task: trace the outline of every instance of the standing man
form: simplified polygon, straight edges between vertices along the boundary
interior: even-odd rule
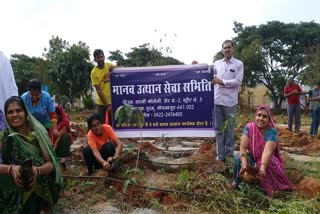
[[[312,121],[310,131],[310,135],[313,137],[317,135],[320,122],[320,81],[318,81],[316,86],[308,92],[309,95],[307,100],[310,101],[310,105]]]
[[[233,123],[228,123],[228,120],[232,120],[235,116],[237,111],[238,98],[238,94],[239,88],[242,82],[244,73],[244,67],[243,62],[233,57],[233,49],[234,43],[230,40],[225,40],[222,45],[222,51],[225,58],[218,60],[213,64],[214,78],[212,82],[214,85],[214,102],[215,116],[216,144],[217,160],[224,161],[228,157],[233,157],[234,153],[234,140],[235,128]],[[223,127],[227,124],[227,127]]]
[[[299,85],[295,83],[293,77],[289,77],[287,84],[284,89],[284,95],[287,99],[288,107],[287,105],[288,125],[288,130],[292,132],[292,128],[293,116],[294,114],[295,120],[295,131],[297,134],[300,130],[301,109],[300,104],[300,95],[302,91]]]
[[[105,63],[105,59],[104,52],[100,49],[96,49],[93,54],[94,58],[94,61],[98,64],[93,69],[90,76],[92,85],[95,87],[97,94],[96,101],[97,107],[97,111],[102,120],[103,124],[105,121],[106,111],[108,112],[109,122],[110,126],[112,123],[112,115],[111,100],[110,77],[110,73],[116,66],[111,63]]]
[[[12,67],[10,62],[8,58],[0,51],[0,131],[6,128],[5,118],[3,113],[4,111],[4,104],[6,100],[12,96],[18,96],[18,90],[15,79]]]

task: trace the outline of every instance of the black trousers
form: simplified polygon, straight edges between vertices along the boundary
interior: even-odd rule
[[[102,123],[105,124],[105,115],[107,111],[107,106],[103,105],[96,105],[97,112],[101,119],[102,119]],[[108,124],[113,127],[112,123],[112,119],[113,115],[112,116],[112,111],[109,111],[108,114],[109,119],[109,123]]]
[[[83,150],[83,156],[88,170],[88,174],[90,175],[97,169],[102,169],[103,167],[96,159],[89,145],[87,145]],[[114,145],[110,142],[106,142],[102,147],[100,151],[99,151],[103,159],[107,161],[108,157],[113,157],[115,153],[115,149]]]

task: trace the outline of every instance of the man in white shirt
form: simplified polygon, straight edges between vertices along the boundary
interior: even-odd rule
[[[11,64],[8,58],[0,51],[0,131],[6,127],[5,125],[4,108],[5,101],[12,96],[18,96],[18,90],[11,65]]]
[[[217,154],[216,159],[218,160],[225,161],[225,158],[233,157],[234,153],[234,136],[235,132],[234,121],[237,112],[238,96],[239,88],[242,82],[244,73],[244,67],[243,62],[233,57],[233,42],[230,40],[225,40],[222,45],[222,51],[225,58],[215,61],[213,65],[214,79],[211,81],[214,85],[214,100],[215,120],[216,142],[216,152]]]

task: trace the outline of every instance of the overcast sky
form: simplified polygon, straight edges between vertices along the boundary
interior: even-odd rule
[[[287,23],[292,22],[311,21],[320,22],[319,10],[320,6],[320,1],[314,0],[231,0],[228,1],[214,0],[88,0],[0,0],[0,21],[1,25],[0,38],[0,51],[4,52],[9,58],[12,53],[25,54],[29,56],[41,57],[44,49],[53,35],[58,36],[72,44],[82,41],[89,45],[91,54],[95,48],[102,48],[108,57],[110,51],[118,49],[125,53],[129,51],[131,47],[136,47],[144,43],[149,43],[155,47],[170,47],[172,51],[171,56],[189,64],[194,58],[202,63],[212,63],[212,59],[215,53],[219,51],[223,40],[232,38],[236,35],[232,31],[234,21],[240,22],[247,26],[264,24],[268,21],[277,20]]]

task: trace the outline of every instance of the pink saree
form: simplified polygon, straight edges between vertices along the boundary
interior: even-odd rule
[[[261,178],[259,185],[268,195],[273,195],[271,194],[275,191],[291,190],[295,188],[288,178],[285,176],[284,172],[283,161],[280,154],[279,143],[275,142],[277,146],[274,152],[271,157],[270,161],[267,167],[265,176]],[[247,124],[249,139],[249,144],[248,148],[250,155],[254,160],[258,168],[260,168],[262,156],[266,142],[265,143],[264,137],[258,128],[255,122],[252,122]],[[268,106],[262,105],[256,110],[265,109],[268,113],[270,118],[269,128],[276,128],[273,121],[271,112]],[[274,133],[277,135],[277,132]]]

